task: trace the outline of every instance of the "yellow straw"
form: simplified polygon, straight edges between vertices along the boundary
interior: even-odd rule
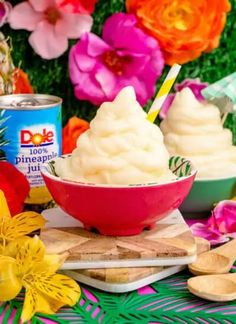
[[[156,96],[152,105],[147,115],[147,119],[151,122],[154,122],[159,113],[164,102],[168,94],[178,75],[181,68],[181,66],[177,64],[174,64],[169,71],[159,91]]]

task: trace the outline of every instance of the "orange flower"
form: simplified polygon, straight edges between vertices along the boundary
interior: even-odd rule
[[[139,0],[126,0],[127,11],[136,14],[138,21],[143,28],[157,39],[164,53],[165,62],[170,65],[177,63],[183,64],[199,57],[204,52],[208,52],[219,46],[220,35],[225,25],[226,19],[226,13],[232,8],[228,0]]]
[[[13,93],[15,94],[26,93],[33,93],[33,89],[28,78],[28,76],[22,69],[18,68],[17,67],[14,71],[13,76],[14,89]]]
[[[68,154],[72,152],[76,146],[76,142],[79,136],[85,131],[89,128],[89,123],[86,121],[75,116],[74,116],[69,119],[69,120],[65,127],[63,128],[62,133],[62,153],[64,154]]]

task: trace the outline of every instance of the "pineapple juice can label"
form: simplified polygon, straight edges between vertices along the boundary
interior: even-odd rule
[[[55,96],[39,94],[19,94],[0,96],[0,156],[16,166],[28,179],[31,188],[29,196],[25,202],[29,204],[43,204],[48,203],[52,199],[44,183],[40,170],[42,164],[57,156],[61,155],[61,106],[62,102],[61,98]]]

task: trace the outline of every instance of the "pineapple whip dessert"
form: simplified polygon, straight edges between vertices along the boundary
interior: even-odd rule
[[[99,108],[95,117],[90,124],[90,128],[79,137],[77,141],[77,147],[72,153],[71,157],[59,158],[55,165],[55,171],[60,177],[64,179],[88,183],[122,185],[133,184],[144,184],[152,182],[166,182],[177,178],[168,168],[169,155],[167,150],[164,145],[163,136],[159,128],[147,120],[147,115],[136,100],[134,89],[130,86],[122,89],[113,102],[104,102]]]
[[[212,104],[199,102],[189,88],[184,88],[182,91],[177,93],[165,119],[161,123],[160,127],[164,135],[164,141],[170,155],[179,155],[191,160],[198,172],[197,175],[198,178],[218,178],[236,175],[236,147],[232,145],[232,134],[230,130],[223,128],[219,109]]]

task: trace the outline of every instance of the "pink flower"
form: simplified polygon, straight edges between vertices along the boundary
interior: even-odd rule
[[[71,48],[69,58],[69,68],[71,81],[74,85],[75,96],[79,99],[91,101],[93,104],[98,105],[105,101],[111,101],[123,87],[130,85],[134,87],[140,104],[144,104],[154,95],[155,89],[155,84],[162,71],[164,64],[163,58],[157,42],[153,37],[149,36],[137,27],[137,21],[134,15],[130,15],[122,13],[116,13],[107,19],[103,28],[102,39],[91,33],[87,33],[83,35],[78,43]]]
[[[93,13],[96,1],[97,0],[56,0],[56,1],[61,8],[67,12],[74,13],[82,13],[89,14]]]
[[[199,236],[209,240],[212,245],[218,244],[226,242],[231,238],[236,238],[236,201],[230,200],[225,200],[220,202],[219,202],[213,210],[210,217],[207,221],[203,221],[200,223],[198,222],[191,225],[189,221],[190,228],[195,236]]]
[[[198,222],[196,222],[190,226],[190,228],[194,236],[199,237],[201,237],[209,241],[212,246],[215,245],[221,244],[226,242],[229,241],[230,238],[228,236],[217,233],[213,231],[205,224]]]
[[[77,39],[85,32],[90,31],[92,24],[92,18],[88,15],[74,13],[66,13],[56,4],[56,0],[28,0],[30,1],[25,1],[15,6],[11,11],[9,19],[10,26],[14,29],[25,29],[32,32],[29,38],[29,42],[36,53],[45,59],[51,59],[56,58],[63,54],[68,49],[68,39]]]
[[[3,0],[3,1],[0,0],[0,27],[6,22],[11,9],[12,9],[12,7],[10,3]]]
[[[212,212],[211,216],[208,221],[208,225],[212,231],[215,231],[222,234],[231,233],[236,233],[236,201],[228,200],[224,200],[217,204],[213,211]]]
[[[195,96],[199,101],[205,100],[201,93],[202,90],[208,86],[208,83],[204,83],[199,80],[201,79],[185,79],[184,81],[174,86],[174,90],[177,92],[181,91],[183,88],[188,87],[191,89]],[[159,116],[163,119],[165,118],[170,107],[174,99],[175,95],[174,93],[168,95],[162,107]]]

